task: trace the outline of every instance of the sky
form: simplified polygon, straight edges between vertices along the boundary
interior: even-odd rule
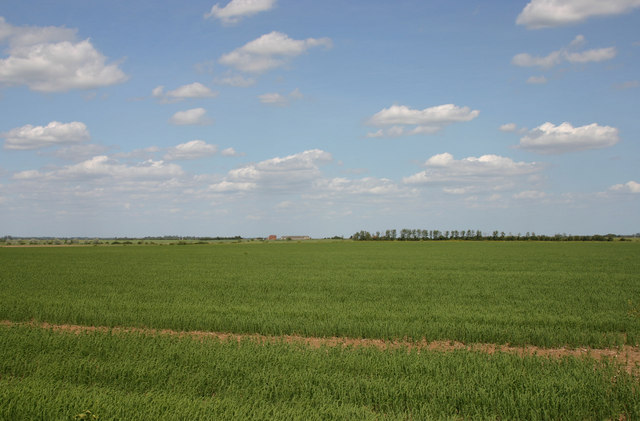
[[[322,1],[300,0],[145,1],[103,0],[6,0],[0,6],[0,235],[24,236],[91,237],[174,235],[261,237],[271,235],[350,236],[353,232],[408,228],[546,234],[632,234],[640,231],[640,0],[470,0]]]

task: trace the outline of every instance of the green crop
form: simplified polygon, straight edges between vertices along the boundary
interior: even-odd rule
[[[124,419],[154,420],[215,419],[543,419],[637,419],[640,415],[640,393],[636,380],[614,363],[568,358],[558,360],[532,356],[524,357],[500,353],[489,355],[481,352],[461,351],[446,353],[423,351],[334,348],[315,349],[281,342],[273,343],[240,342],[135,333],[101,332],[69,333],[24,326],[0,327],[0,419],[70,419],[87,411],[101,420]]]
[[[90,325],[151,327],[179,330],[201,330],[274,335],[287,334],[327,337],[334,336],[447,340],[555,346],[585,346],[600,347],[640,343],[640,324],[633,310],[640,298],[640,243],[435,242],[379,242],[371,243],[331,242],[287,243],[170,246],[139,246],[59,248],[0,248],[0,319]]]

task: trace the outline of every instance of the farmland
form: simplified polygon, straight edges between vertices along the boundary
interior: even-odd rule
[[[222,418],[442,418],[615,418],[622,414],[640,417],[640,393],[635,376],[611,360],[598,361],[568,357],[562,359],[460,350],[446,353],[404,348],[311,347],[279,340],[260,343],[249,339],[237,341],[117,331],[111,327],[216,332],[324,338],[337,337],[395,340],[404,343],[440,340],[518,346],[589,348],[636,346],[640,343],[640,243],[435,242],[337,242],[236,243],[175,246],[96,246],[65,248],[0,248],[0,319],[13,323],[1,325],[0,418],[66,418],[89,408],[103,419],[126,418],[131,411],[141,418],[217,417]],[[40,323],[106,327],[78,333],[36,327]]]

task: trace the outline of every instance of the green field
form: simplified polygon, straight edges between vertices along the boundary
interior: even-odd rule
[[[611,346],[625,343],[639,344],[640,326],[628,313],[640,298],[640,243],[502,243],[498,242],[384,243],[319,242],[315,243],[248,243],[215,245],[48,248],[0,248],[0,319],[19,321],[31,320],[89,325],[128,326],[249,333],[380,338],[439,339],[548,346]]]
[[[278,335],[460,341],[550,347],[608,347],[640,343],[640,242],[581,243],[495,242],[337,242],[236,243],[201,245],[44,248],[0,248],[0,319],[16,322],[35,321],[63,324],[139,327]],[[560,360],[465,351],[447,352],[337,348],[315,349],[286,343],[264,344],[102,332],[74,334],[24,326],[0,326],[0,419],[69,419],[86,408],[105,419],[259,418],[263,419],[356,418],[616,419],[623,413],[629,419],[640,418],[640,395],[638,379],[613,363],[570,358]]]

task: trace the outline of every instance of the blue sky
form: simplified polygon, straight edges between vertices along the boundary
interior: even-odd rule
[[[639,232],[640,198],[640,0],[424,1],[311,1],[307,0],[139,1],[22,1],[4,1],[0,12],[0,235],[55,236],[240,235],[244,236],[289,235],[333,236],[395,228],[586,234]]]

